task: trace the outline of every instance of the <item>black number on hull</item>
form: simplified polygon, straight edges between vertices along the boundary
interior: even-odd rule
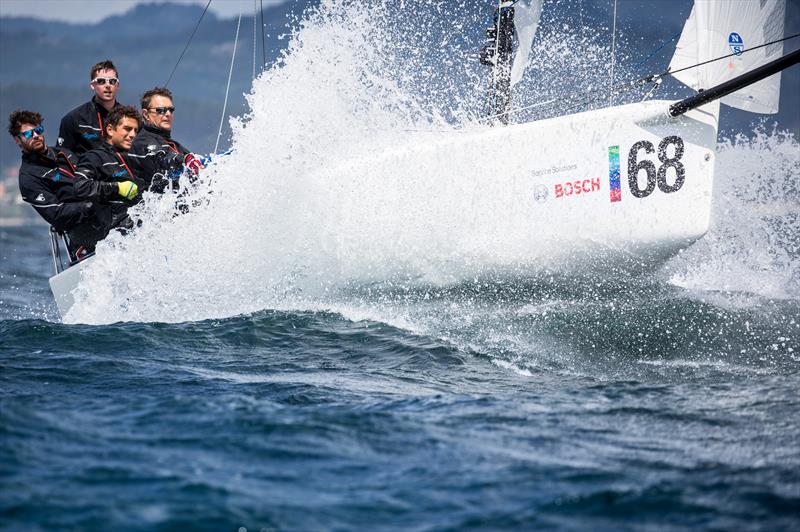
[[[658,145],[658,158],[661,163],[657,170],[654,162],[646,159],[638,160],[639,152],[644,149],[645,154],[653,154],[656,150],[651,142],[644,140],[636,142],[630,149],[628,159],[628,175],[629,187],[632,195],[638,198],[644,198],[650,195],[656,187],[664,193],[673,193],[681,189],[685,181],[685,167],[680,161],[684,153],[684,141],[678,136],[667,136]],[[675,172],[675,180],[671,186],[667,181],[667,172],[671,167]],[[640,188],[640,173],[645,170],[646,184],[644,188]],[[675,145],[674,157],[668,157],[667,150],[670,145]]]
[[[630,190],[633,195],[638,198],[643,198],[648,196],[652,193],[656,186],[656,178],[657,174],[655,166],[653,162],[648,160],[637,161],[639,150],[644,149],[647,154],[652,154],[655,150],[653,144],[648,141],[639,141],[632,146],[629,153],[628,162],[628,177]],[[639,187],[639,172],[644,169],[646,172],[647,186],[643,189]]]
[[[658,157],[662,164],[659,168],[657,174],[657,179],[658,187],[662,192],[671,193],[678,191],[682,187],[685,180],[685,169],[682,163],[679,162],[684,152],[684,144],[682,138],[675,136],[668,136],[663,139],[659,145],[658,152]],[[666,180],[666,176],[668,168],[674,168],[676,176],[673,185],[669,185]],[[675,152],[674,157],[670,158],[667,155],[667,147],[672,143],[675,147]]]

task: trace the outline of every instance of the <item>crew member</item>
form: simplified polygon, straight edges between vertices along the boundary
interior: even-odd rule
[[[104,141],[100,147],[86,152],[80,157],[75,174],[81,178],[96,182],[101,182],[118,187],[120,195],[125,199],[114,204],[102,213],[106,231],[103,237],[114,227],[132,228],[132,224],[127,215],[127,208],[133,204],[141,184],[129,165],[127,154],[140,127],[141,119],[136,109],[130,106],[118,106],[110,112],[104,124]]]
[[[78,156],[87,151],[101,146],[104,140],[105,124],[109,112],[121,104],[115,99],[120,86],[118,70],[109,59],[98,63],[90,69],[90,87],[94,92],[93,98],[88,102],[79,106],[68,113],[61,120],[58,145],[72,151]]]
[[[103,237],[105,228],[98,215],[106,209],[108,203],[123,197],[136,196],[135,184],[129,181],[122,183],[104,183],[87,180],[76,173],[76,157],[68,149],[47,147],[41,114],[25,110],[18,110],[10,114],[8,131],[22,150],[22,161],[19,173],[19,186],[23,200],[31,204],[42,217],[58,231],[67,233],[69,237],[71,258],[81,258],[78,252],[82,246],[86,252],[92,251],[97,240]]]
[[[128,153],[141,125],[141,119],[136,109],[131,106],[119,106],[109,114],[105,123],[104,142],[97,148],[86,152],[80,157],[76,173],[80,176],[87,179],[111,183],[131,181],[139,187],[140,182],[129,165]]]
[[[199,158],[171,137],[175,110],[171,92],[167,88],[157,87],[144,93],[141,99],[141,113],[144,123],[141,131],[134,141],[130,156],[131,167],[145,188],[162,193],[166,188],[177,189],[177,179],[185,169],[191,177],[196,176],[203,166]]]

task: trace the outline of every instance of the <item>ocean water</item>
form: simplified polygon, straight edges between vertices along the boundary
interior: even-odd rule
[[[174,197],[149,197],[136,213],[144,223],[133,235],[106,240],[78,288],[78,305],[61,321],[46,284],[52,265],[44,226],[0,229],[0,527],[10,530],[687,530],[797,530],[800,522],[800,146],[792,136],[763,126],[718,144],[712,227],[706,236],[659,268],[646,271],[584,274],[495,263],[481,255],[467,256],[427,221],[454,212],[458,204],[426,203],[423,179],[388,168],[379,175],[353,175],[345,161],[374,157],[389,147],[418,144],[457,129],[479,127],[479,74],[421,52],[434,42],[445,58],[465,53],[464,41],[436,22],[437,4],[421,3],[427,17],[408,17],[408,1],[367,12],[333,0],[298,20],[284,58],[254,81],[250,114],[235,121],[232,155],[217,160],[185,197],[191,212],[174,217]],[[395,204],[383,184],[402,181],[411,200]],[[576,61],[569,49],[549,51],[566,64]],[[420,175],[447,174],[444,166],[420,168]],[[474,13],[464,8],[462,27],[473,27]],[[544,27],[542,34],[557,42],[559,32]],[[602,52],[585,56],[585,61],[602,61]]]

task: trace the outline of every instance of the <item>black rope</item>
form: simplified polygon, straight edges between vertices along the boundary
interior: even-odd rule
[[[266,57],[265,38],[264,17],[263,0],[260,0],[261,25],[262,49],[262,57],[263,61],[262,66],[266,65]]]
[[[208,1],[194,29],[176,63],[167,81],[163,87],[168,87],[171,80],[191,42],[210,5],[211,0]]]

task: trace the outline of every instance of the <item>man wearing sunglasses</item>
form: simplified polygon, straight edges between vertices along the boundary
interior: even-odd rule
[[[79,155],[87,151],[101,146],[104,140],[104,123],[110,111],[120,105],[115,98],[120,85],[116,67],[109,59],[96,64],[90,69],[90,88],[95,92],[92,100],[74,109],[65,115],[60,124],[58,145],[68,149]]]
[[[84,178],[76,170],[76,157],[67,149],[46,146],[41,114],[26,110],[18,110],[10,114],[8,130],[22,151],[22,162],[19,172],[19,185],[23,200],[30,204],[44,219],[58,231],[67,232],[70,238],[70,253],[73,258],[79,258],[81,246],[88,252],[93,251],[95,243],[107,233],[103,216],[114,202],[130,196],[135,183],[105,183]]]
[[[191,177],[196,176],[203,166],[199,158],[171,137],[175,110],[171,93],[167,88],[157,87],[144,93],[141,99],[141,113],[144,123],[141,131],[134,141],[130,155],[131,167],[142,182],[145,188],[158,192],[162,192],[167,189],[178,189],[177,179],[185,170]]]

